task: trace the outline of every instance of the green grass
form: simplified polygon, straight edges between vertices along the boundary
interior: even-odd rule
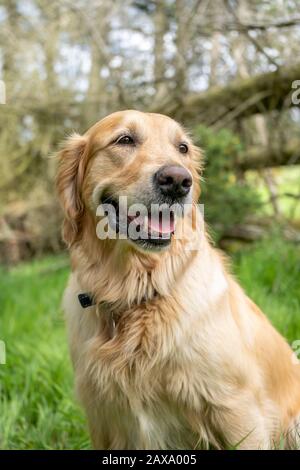
[[[61,263],[63,259],[53,258],[20,266],[8,272],[0,271],[0,339],[6,342],[6,365],[0,365],[0,448],[8,449],[62,449],[69,448],[74,449],[89,448],[89,441],[84,416],[74,398],[71,367],[68,352],[63,317],[60,307],[61,296],[67,279],[68,269],[53,270],[53,266]]]
[[[234,256],[233,270],[236,276],[248,294],[262,309],[269,318],[275,327],[286,337],[290,344],[295,340],[300,340],[300,249],[299,245],[286,242],[279,238],[275,237],[245,249]]]
[[[66,259],[61,257],[56,257],[21,265],[9,271],[0,270],[0,340],[5,341],[7,350],[7,360],[5,365],[0,365],[0,448],[8,449],[82,449],[90,447],[84,416],[74,397],[72,373],[68,352],[64,322],[60,307],[60,301],[69,270],[65,267],[56,270]],[[263,309],[277,328],[286,336],[289,342],[300,338],[300,252],[299,247],[281,241],[276,238],[254,246],[234,255],[233,269],[248,293]]]

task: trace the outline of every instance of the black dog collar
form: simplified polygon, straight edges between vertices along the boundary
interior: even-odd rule
[[[81,306],[84,309],[91,306],[96,305],[96,303],[92,295],[88,293],[80,293],[82,294],[78,294],[78,299]],[[115,335],[116,329],[116,323],[115,316],[113,311],[112,310],[109,314],[107,321],[108,321],[108,324],[109,336],[111,340]],[[101,304],[105,305],[105,301]],[[97,309],[97,316],[98,314],[98,307]],[[99,303],[98,306],[99,308]]]

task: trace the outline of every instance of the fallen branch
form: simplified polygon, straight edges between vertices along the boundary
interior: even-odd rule
[[[168,102],[158,106],[153,107],[150,111],[165,113],[181,121],[191,124],[200,122],[207,125],[213,125],[222,120],[226,121],[227,116],[233,113],[235,118],[241,119],[257,113],[261,113],[262,108],[268,111],[294,106],[290,95],[296,90],[291,87],[294,81],[299,80],[300,74],[300,63],[293,65],[279,67],[275,72],[269,72],[243,79],[235,80],[227,86],[215,86],[204,92],[187,94],[180,100],[176,100],[172,97]],[[256,97],[252,102],[251,97]],[[248,105],[243,106],[244,102]]]
[[[236,168],[241,171],[254,170],[265,168],[296,165],[300,164],[300,140],[295,139],[279,147],[251,147],[244,152],[236,163]]]
[[[270,233],[270,226],[263,225],[251,223],[247,224],[243,224],[234,226],[229,228],[225,228],[219,241],[219,245],[224,248],[229,241],[254,242],[259,241],[267,237]],[[290,241],[296,243],[300,243],[300,231],[291,226],[287,226],[282,229],[282,235],[285,240]],[[218,228],[221,230],[221,227]]]

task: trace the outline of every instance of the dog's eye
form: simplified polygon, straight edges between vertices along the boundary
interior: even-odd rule
[[[178,148],[180,153],[186,154],[188,151],[188,145],[184,143],[180,143]]]
[[[134,145],[135,143],[133,139],[130,135],[121,135],[115,142],[116,144],[123,145]]]

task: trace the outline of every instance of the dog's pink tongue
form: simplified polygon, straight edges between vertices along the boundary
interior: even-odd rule
[[[162,234],[169,234],[173,233],[175,228],[174,223],[174,219],[171,215],[171,217],[165,217],[161,219],[160,217],[153,217],[149,216],[148,219],[148,231],[155,232]]]

